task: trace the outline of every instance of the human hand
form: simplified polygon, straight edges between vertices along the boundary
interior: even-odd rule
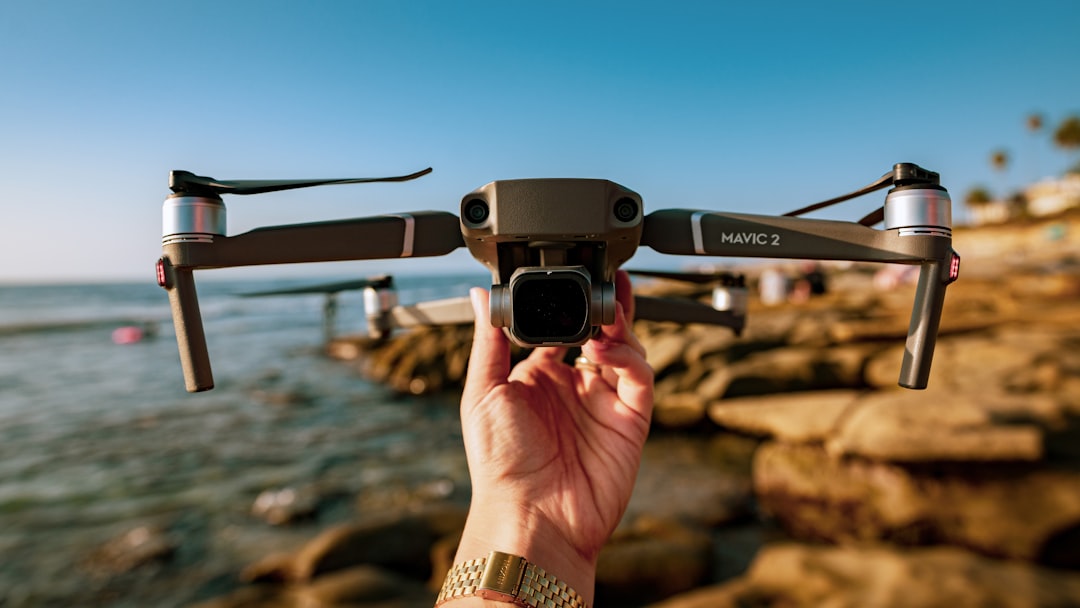
[[[633,301],[628,274],[619,270],[616,280],[617,306],[616,323],[602,327],[600,334],[582,346],[582,355],[596,366],[565,364],[566,347],[538,348],[511,369],[509,343],[502,330],[488,324],[488,293],[482,289],[472,290],[476,329],[461,406],[462,427],[473,490],[472,505],[456,561],[466,561],[497,550],[525,557],[568,583],[591,604],[597,555],[623,515],[632,491],[649,427],[653,404],[653,375],[642,346],[632,333]]]

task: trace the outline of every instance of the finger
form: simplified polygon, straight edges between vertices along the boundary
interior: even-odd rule
[[[540,364],[546,364],[549,362],[560,362],[565,358],[568,348],[559,346],[557,347],[540,347],[536,348],[528,355],[528,359]]]
[[[616,293],[616,300],[623,306],[628,323],[632,324],[634,319],[635,311],[635,303],[632,291],[632,285],[629,274],[624,270],[619,269],[616,273],[615,279]]]
[[[486,290],[479,288],[469,290],[475,317],[474,332],[462,402],[475,403],[497,386],[505,382],[510,371],[510,353],[509,344],[501,329],[491,325],[489,311],[489,296]]]
[[[614,344],[593,341],[583,346],[583,353],[603,369],[606,379],[621,401],[634,412],[646,420],[652,418],[654,378],[652,369],[642,355],[628,344]],[[614,372],[616,382],[612,382],[606,375]]]
[[[600,335],[594,341],[606,342],[614,344],[619,343],[624,343],[628,345],[644,357],[646,352],[636,335],[632,331],[622,304],[623,303],[616,301],[616,321],[613,325],[602,326]]]

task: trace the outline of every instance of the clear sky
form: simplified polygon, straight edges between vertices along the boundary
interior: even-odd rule
[[[1048,132],[1033,137],[1024,126],[1029,113],[1041,112],[1050,128],[1080,107],[1080,1],[804,2],[630,2],[213,1],[199,2],[5,0],[0,12],[0,282],[131,279],[153,281],[153,264],[160,253],[161,209],[172,168],[224,179],[342,177],[408,173],[431,165],[436,172],[416,182],[329,188],[227,199],[230,235],[259,226],[425,209],[456,211],[462,195],[491,180],[527,177],[594,177],[612,179],[644,195],[646,211],[674,207],[776,214],[866,185],[903,160],[937,171],[958,202],[976,184],[998,190],[1062,171],[1070,160],[1052,146]],[[476,264],[463,252],[443,259],[270,268],[264,274],[396,272]],[[883,200],[873,195],[819,217],[856,219]],[[988,158],[1001,147],[1014,159],[1004,175],[994,174]],[[664,256],[640,257],[645,266],[658,267]]]

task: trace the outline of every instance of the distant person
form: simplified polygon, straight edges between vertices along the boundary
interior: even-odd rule
[[[789,283],[787,277],[779,268],[771,267],[764,270],[759,277],[759,295],[763,304],[767,306],[774,306],[779,305],[787,301],[788,297]]]
[[[800,267],[801,275],[792,287],[790,299],[796,302],[804,302],[815,296],[820,296],[825,294],[827,290],[825,274],[820,264],[816,261],[806,261]]]
[[[602,328],[599,335],[581,347],[581,355],[572,365],[565,363],[566,347],[538,348],[516,366],[511,367],[510,346],[502,330],[484,321],[489,318],[487,291],[477,288],[471,292],[476,320],[474,339],[461,405],[462,429],[472,486],[471,508],[454,563],[437,601],[451,608],[521,602],[527,597],[543,597],[562,582],[570,591],[554,606],[592,606],[598,554],[621,519],[631,496],[653,410],[653,373],[645,358],[645,350],[632,332],[633,300],[628,275],[620,270],[616,282],[617,304],[616,323]],[[524,567],[522,587],[515,597],[477,587],[483,573],[516,580],[518,567]]]

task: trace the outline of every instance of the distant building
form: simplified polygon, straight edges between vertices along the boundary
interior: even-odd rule
[[[968,209],[973,225],[1000,224],[1019,217],[1042,217],[1051,216],[1073,208],[1080,208],[1080,174],[1070,173],[1059,179],[1044,179],[1030,186],[1021,193],[1008,200],[991,201],[977,205],[969,205]]]
[[[1027,211],[1031,216],[1040,217],[1057,214],[1072,208],[1080,207],[1080,174],[1071,173],[1058,180],[1049,179],[1038,182],[1028,188],[1024,193],[1027,200]]]

